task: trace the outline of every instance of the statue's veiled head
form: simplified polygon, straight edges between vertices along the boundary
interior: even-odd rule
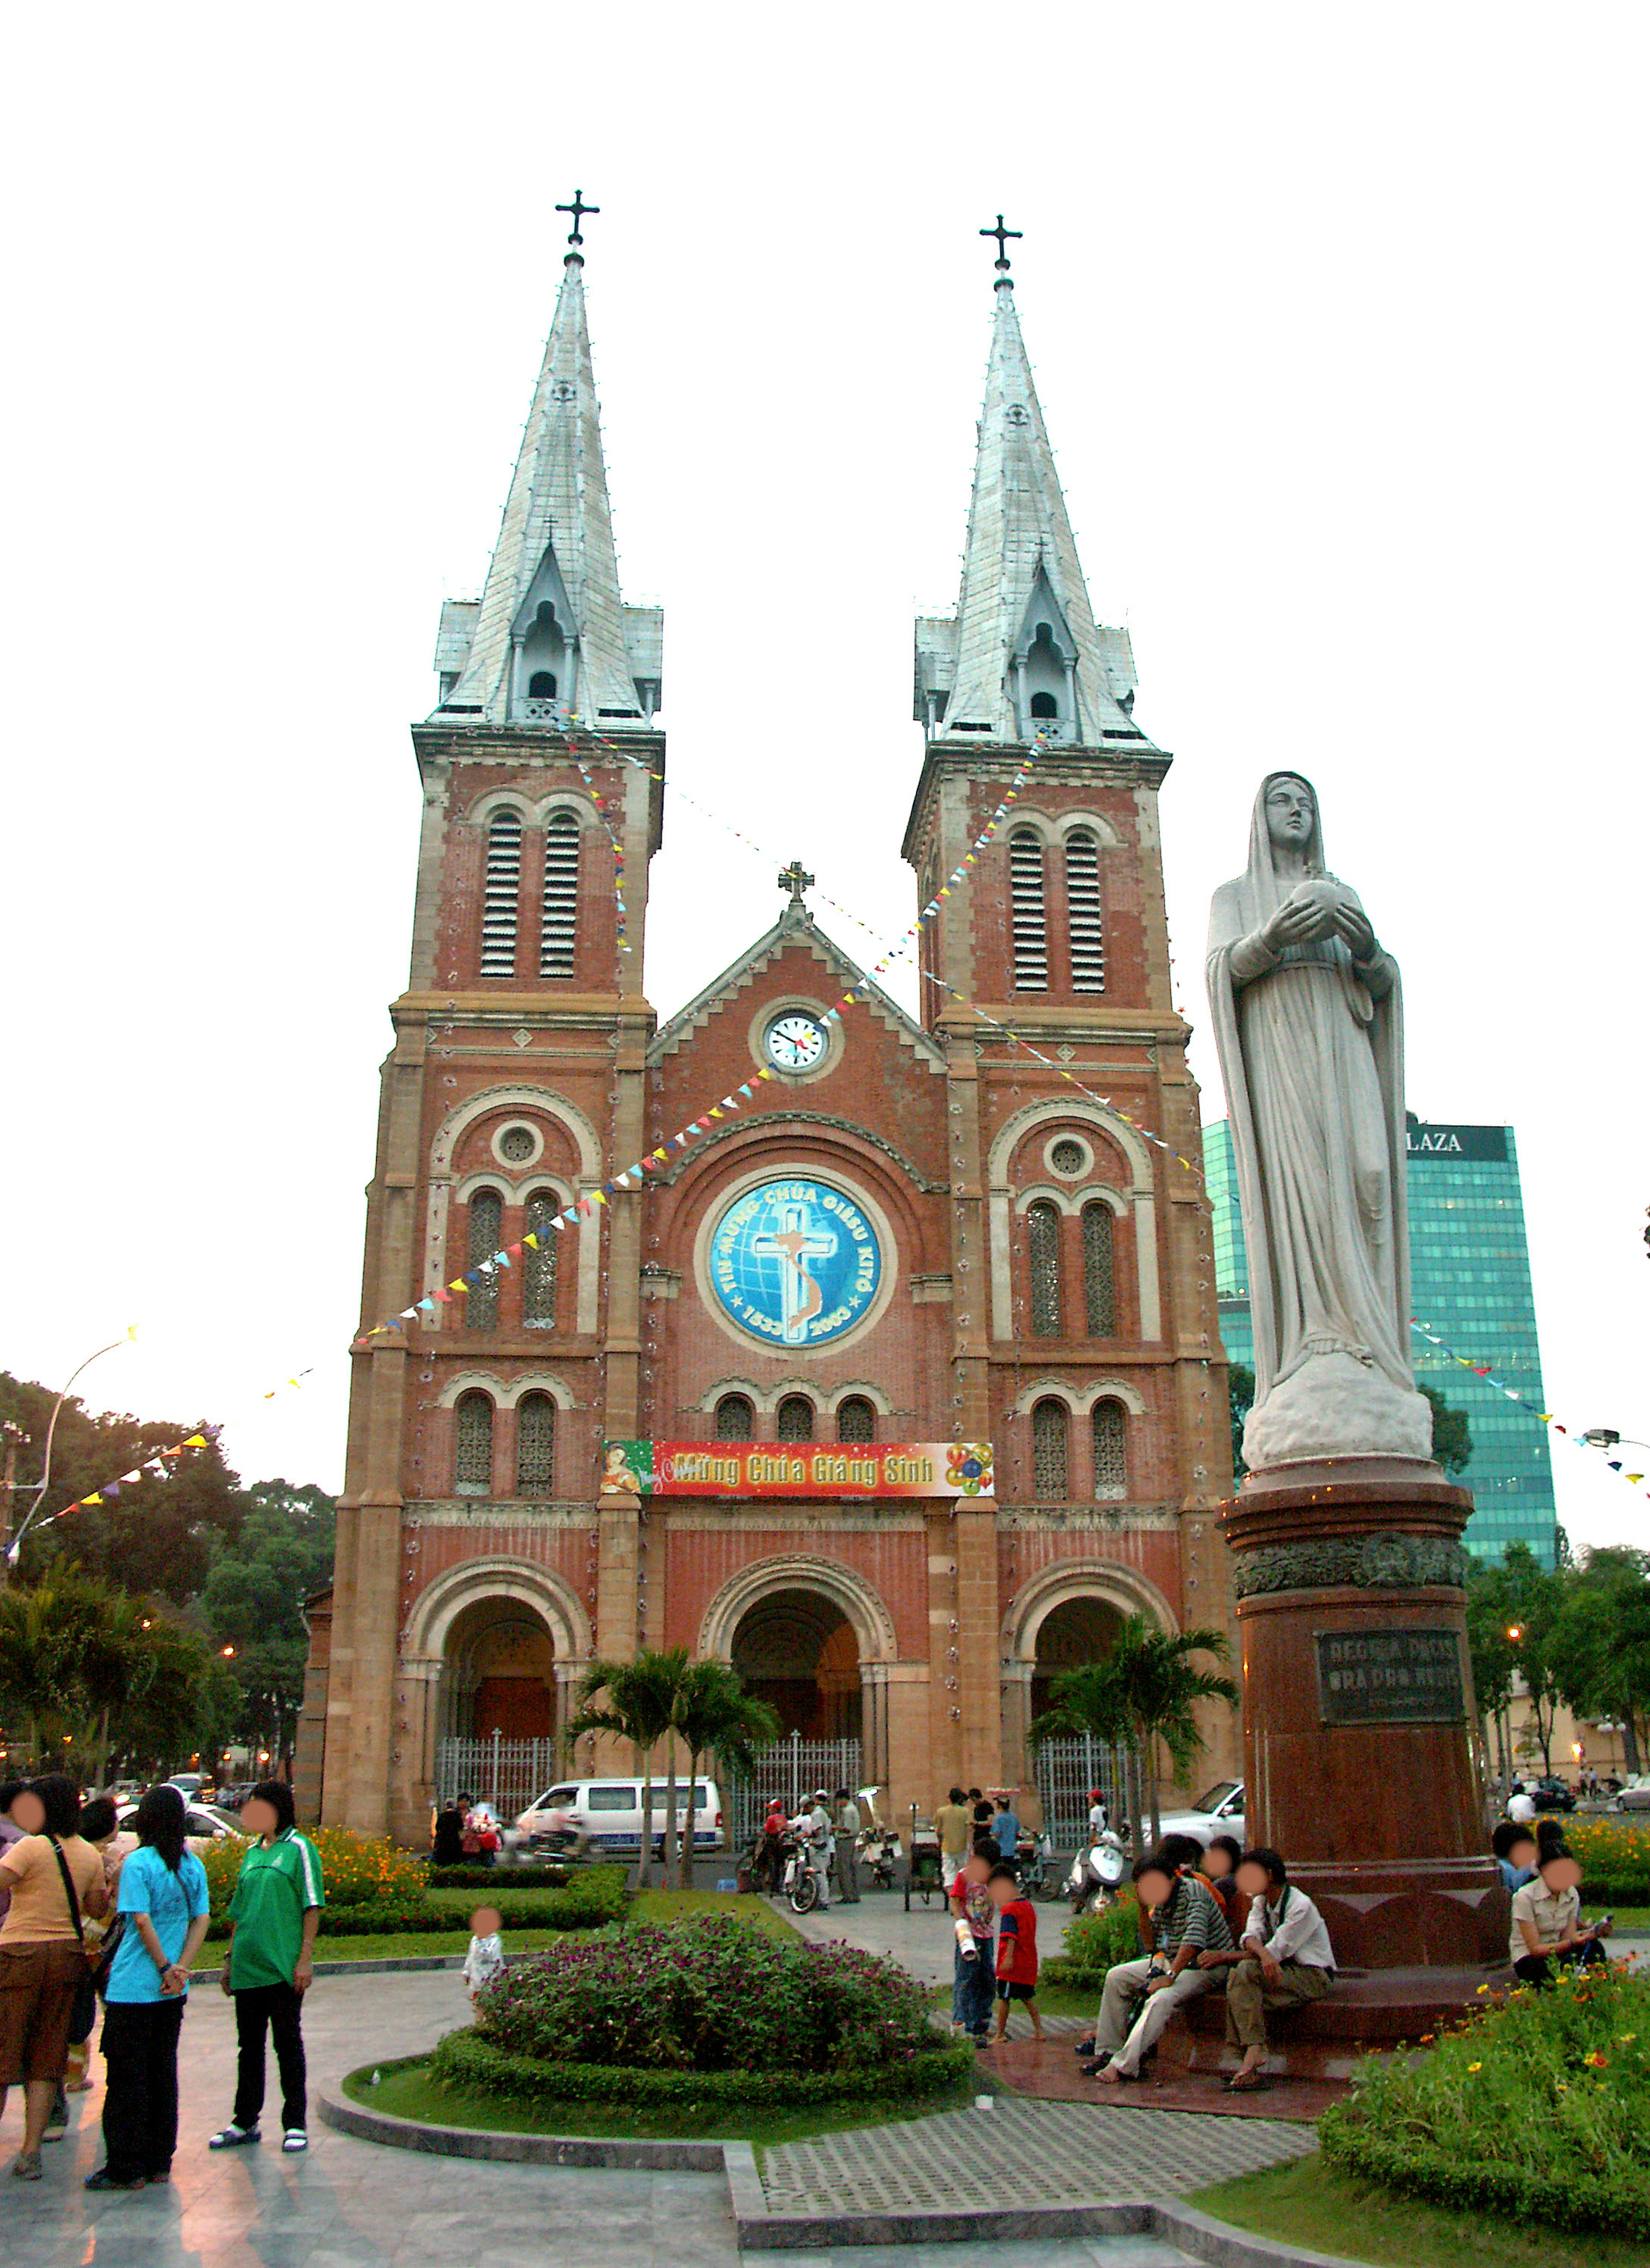
[[[1315,793],[1309,784],[1298,775],[1284,772],[1270,776],[1263,789],[1264,812],[1267,834],[1275,851],[1295,853],[1311,862],[1316,849],[1318,836],[1317,814]]]

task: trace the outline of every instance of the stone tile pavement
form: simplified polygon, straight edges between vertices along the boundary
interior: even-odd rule
[[[990,2208],[1172,2196],[1313,2152],[1316,2144],[1311,2129],[1280,2121],[1222,2119],[1175,2112],[1138,2112],[1126,2118],[1085,2106],[999,2096],[993,2108],[953,2111],[905,2124],[854,2131],[769,2148],[762,2154],[761,2178],[769,2210],[786,2213]]]

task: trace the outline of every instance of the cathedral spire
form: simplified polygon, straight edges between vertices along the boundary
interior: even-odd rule
[[[922,619],[917,625],[916,715],[935,735],[1027,742],[1041,733],[1053,741],[1092,746],[1109,740],[1142,740],[1130,717],[1135,679],[1128,632],[1096,624],[1020,329],[1006,252],[1007,232],[999,215],[997,229],[981,232],[999,241],[994,319],[958,604],[955,616]]]
[[[656,610],[624,608],[621,601],[583,293],[580,219],[595,210],[576,198],[574,225],[555,313],[486,583],[480,604],[450,601],[443,609],[440,719],[564,726],[574,715],[605,730],[648,725],[661,692],[662,617]]]

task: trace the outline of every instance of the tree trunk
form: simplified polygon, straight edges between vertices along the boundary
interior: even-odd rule
[[[1153,1848],[1157,1847],[1162,1839],[1159,1763],[1155,1734],[1148,1732],[1145,1746]]]
[[[691,1891],[693,1885],[692,1869],[694,1847],[693,1830],[695,1822],[694,1791],[697,1777],[699,1753],[691,1749],[688,1756],[687,1824],[681,1845],[679,1882],[682,1889]]]
[[[1126,1776],[1127,1800],[1133,1852],[1136,1857],[1142,1855],[1145,1848],[1145,1825],[1141,1808],[1141,1780],[1140,1751],[1138,1744],[1131,1734],[1126,1749]]]
[[[642,1778],[641,1845],[638,1862],[637,1886],[638,1890],[651,1887],[652,1839],[651,1829],[652,1800],[651,1753],[650,1749],[641,1767]]]
[[[661,1881],[667,1886],[679,1871],[677,1856],[677,1767],[674,1734],[669,1734],[665,1825],[661,1868]]]
[[[1631,1697],[1622,1713],[1624,1758],[1624,1771],[1630,1775],[1635,1775],[1643,1769],[1639,1762],[1639,1750],[1634,1711]]]

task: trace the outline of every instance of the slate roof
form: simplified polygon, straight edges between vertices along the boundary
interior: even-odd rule
[[[1137,682],[1128,630],[1099,625],[1094,618],[1017,317],[1011,280],[1000,279],[958,604],[955,616],[919,619],[916,641],[916,715],[925,722],[929,692],[949,696],[940,732],[949,737],[961,725],[986,726],[979,739],[1019,740],[1008,681],[1013,659],[1044,576],[1076,648],[1077,741],[1087,745],[1113,735],[1137,742],[1145,738],[1121,704]]]

